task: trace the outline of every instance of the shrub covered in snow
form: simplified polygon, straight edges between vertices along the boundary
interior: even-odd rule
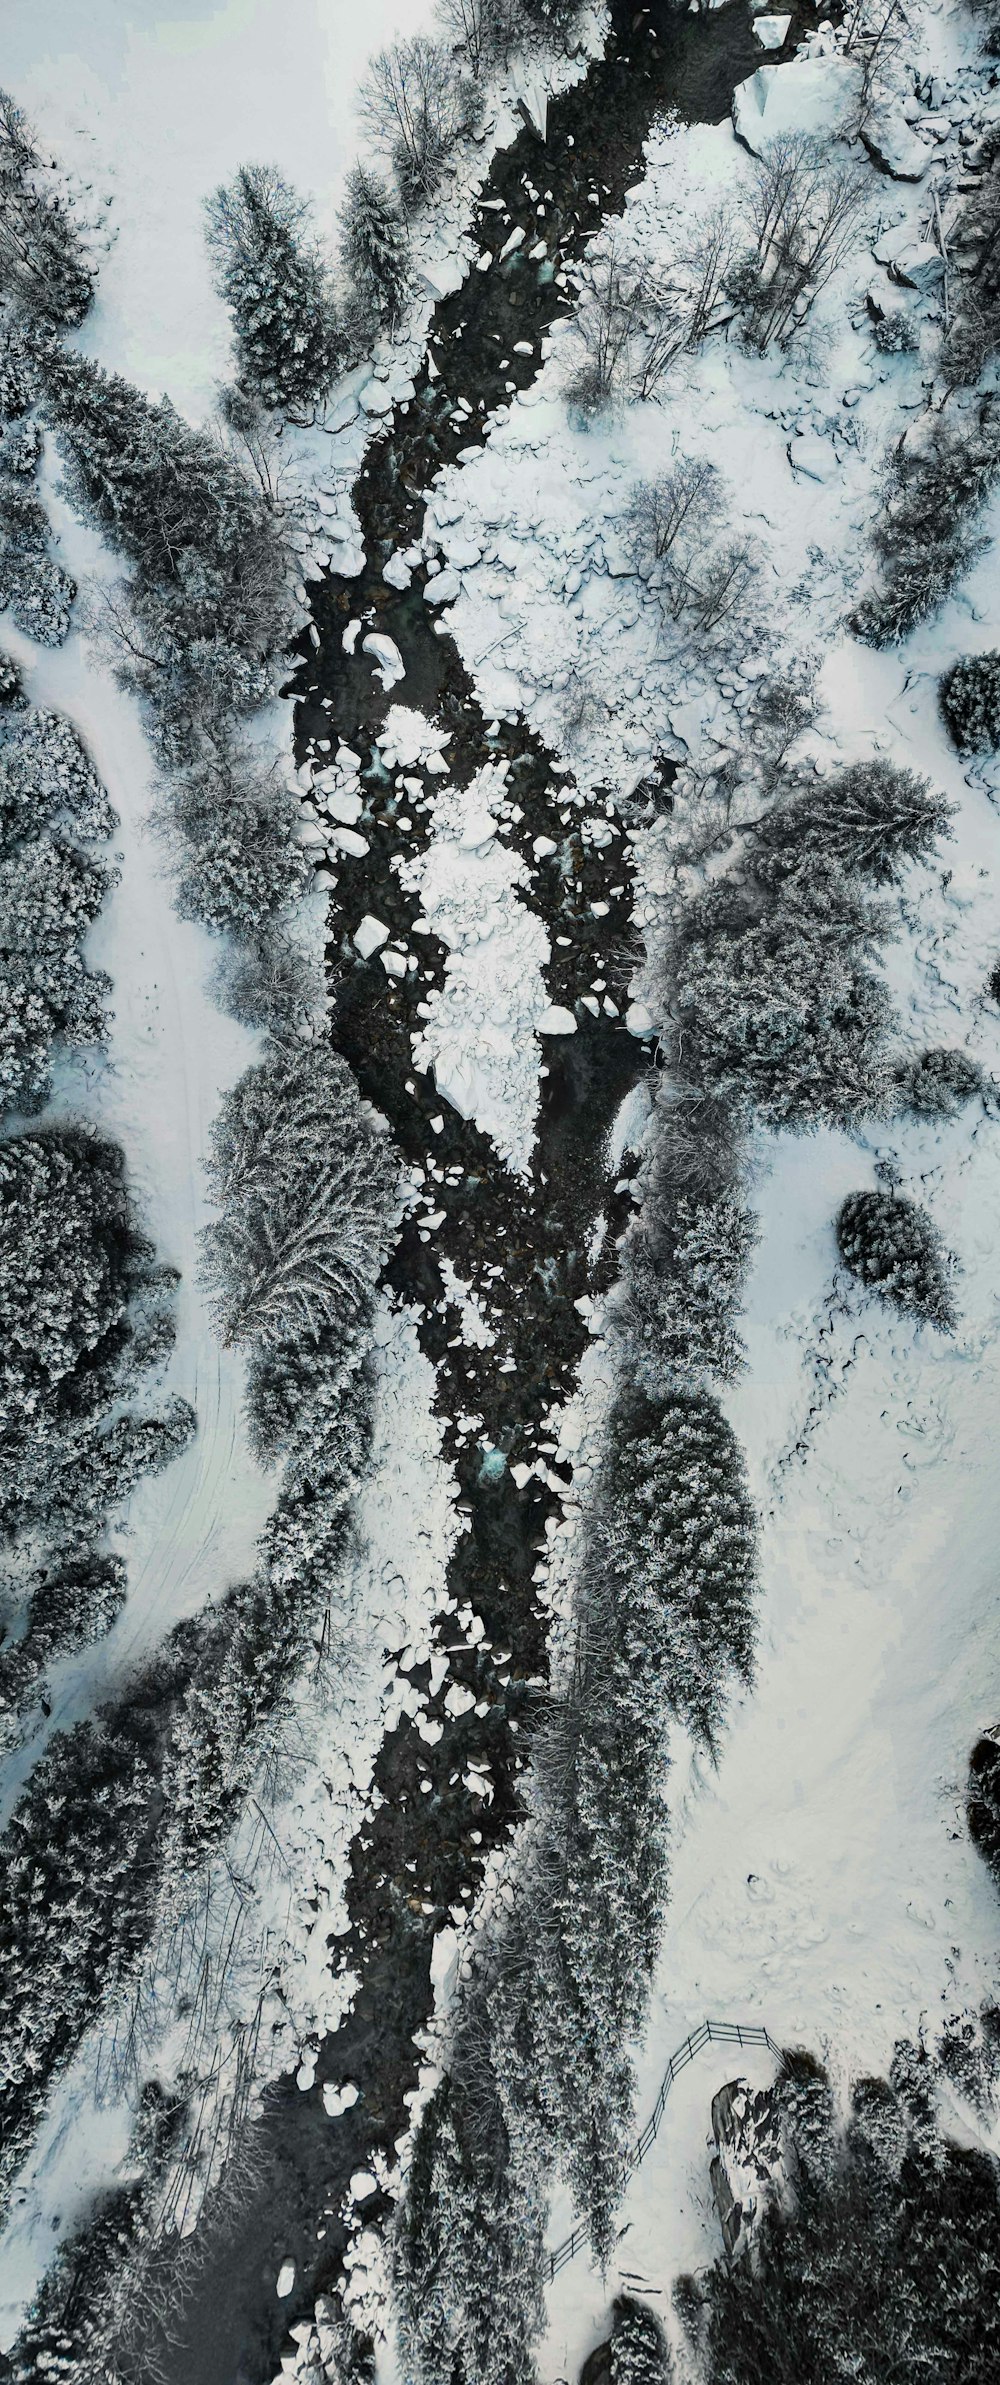
[[[227,1096],[213,1134],[212,1177],[221,1215],[206,1235],[207,1260],[214,1287],[220,1328],[226,1340],[272,1349],[297,1336],[314,1339],[330,1329],[349,1343],[367,1316],[386,1247],[397,1182],[397,1165],[389,1139],[378,1133],[344,1061],[320,1042],[300,1047],[274,1047],[259,1065],[247,1071]]]
[[[671,2385],[673,2370],[669,2347],[662,2325],[652,2309],[628,2294],[616,2298],[613,2311],[613,2327],[608,2349],[608,2385]]]
[[[915,353],[919,348],[919,335],[916,325],[908,314],[901,309],[893,309],[874,320],[873,335],[876,347],[885,355]]]
[[[901,1309],[948,1329],[954,1324],[954,1304],[948,1278],[948,1268],[941,1240],[928,1214],[901,1195],[878,1191],[865,1191],[848,1196],[839,1213],[836,1225],[838,1248],[846,1266],[865,1285]]]
[[[851,618],[851,625],[862,640],[880,648],[898,642],[937,608],[984,548],[975,526],[976,516],[1000,475],[1000,433],[985,404],[959,417],[935,414],[930,424],[921,424],[919,439],[909,434],[894,450],[887,465],[884,499],[871,538],[882,565],[882,585],[864,597]]]
[[[897,1073],[908,1106],[918,1114],[943,1117],[953,1116],[968,1102],[983,1090],[983,1075],[980,1066],[964,1051],[958,1048],[932,1048],[925,1051]]]
[[[198,919],[211,928],[251,940],[302,891],[308,869],[303,849],[293,840],[294,812],[276,772],[251,750],[212,740],[193,762],[167,782],[161,801],[161,818],[176,861],[176,902],[182,917]]]
[[[995,751],[1000,745],[1000,650],[959,659],[944,676],[940,685],[941,710],[955,744],[961,753]]]
[[[332,294],[306,206],[274,166],[241,166],[229,186],[220,186],[206,203],[209,248],[214,262],[219,290],[231,312],[241,378],[258,392],[266,405],[293,413],[308,412],[328,394],[339,364],[340,339]]]
[[[0,1108],[36,1109],[47,1094],[52,1046],[56,1039],[92,1044],[103,1036],[109,979],[85,968],[83,940],[115,878],[106,865],[81,852],[75,838],[107,838],[115,820],[104,790],[69,724],[53,714],[30,711],[14,688],[0,711]]]
[[[1000,1726],[993,1726],[982,1733],[971,1754],[967,1807],[970,1835],[1000,1884]]]
[[[622,1375],[655,1397],[673,1384],[696,1381],[703,1373],[731,1381],[742,1366],[743,1351],[736,1321],[749,1258],[756,1238],[756,1222],[736,1194],[726,1191],[713,1201],[699,1201],[680,1195],[652,1239],[645,1214],[624,1248],[621,1290],[609,1316]]]
[[[711,635],[745,611],[759,571],[759,557],[750,540],[724,534],[730,496],[716,467],[706,459],[682,459],[671,471],[635,488],[628,519],[628,535],[638,574],[655,594],[668,620],[692,626],[704,635]]]
[[[91,302],[95,279],[76,226],[52,169],[46,166],[24,114],[7,92],[0,90],[0,293],[10,296],[27,315],[43,326],[74,327],[83,321]]]
[[[142,630],[154,639],[148,692],[154,692],[155,676],[186,663],[193,675],[210,677],[214,653],[225,667],[226,651],[264,662],[283,628],[285,560],[260,489],[238,466],[232,453],[206,432],[190,427],[167,400],[155,404],[75,351],[47,349],[42,368],[43,404],[65,455],[70,493],[77,505],[137,567]],[[237,708],[247,708],[237,687]]]
[[[867,2079],[854,2087],[845,2128],[813,2098],[811,2129],[803,2130],[791,2105],[789,2069],[779,2076],[776,2093],[787,2115],[795,2193],[771,2195],[757,2223],[753,2259],[718,2262],[685,2283],[684,2301],[699,2376],[709,2385],[772,2385],[780,2379],[934,2377],[938,2385],[963,2385],[1000,2367],[1000,2254],[998,2250],[998,2163],[987,2151],[942,2136],[934,2109],[935,2074],[926,2052],[898,2047],[889,2082]]]
[[[728,293],[740,309],[746,343],[761,355],[773,344],[786,347],[813,303],[847,253],[870,200],[871,177],[865,168],[841,149],[807,132],[788,132],[766,143],[756,164],[751,185],[749,215],[755,246],[736,265],[728,276]]]
[[[460,2378],[481,2385],[532,2385],[536,2374],[530,2347],[544,2316],[541,2247],[543,2212],[540,2176],[533,2196],[524,2193],[517,2146],[507,2135],[501,2110],[493,2105],[484,2131],[482,2097],[492,2104],[487,2073],[468,2087],[447,2076],[430,2099],[421,2120],[394,2237],[395,2271],[405,2372],[415,2385],[456,2385]]]
[[[688,1081],[751,1102],[768,1124],[804,1127],[822,1118],[838,1124],[880,1103],[885,1087],[884,1040],[893,1015],[887,991],[868,963],[889,931],[887,916],[836,863],[811,857],[808,866],[779,875],[771,887],[755,877],[746,882],[720,881],[691,904],[677,954],[673,1000],[679,1063]]]

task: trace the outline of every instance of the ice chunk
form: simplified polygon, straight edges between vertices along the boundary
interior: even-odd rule
[[[536,1033],[540,1035],[567,1035],[577,1032],[577,1021],[572,1011],[561,1005],[550,1005],[535,1022]]]
[[[276,2294],[279,2299],[286,2299],[291,2293],[295,2284],[296,2268],[293,2260],[286,2258],[282,2263],[279,2270],[276,2285]]]

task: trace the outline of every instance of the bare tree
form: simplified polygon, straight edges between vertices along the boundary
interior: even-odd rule
[[[586,351],[586,361],[571,385],[571,395],[589,411],[598,411],[619,395],[644,399],[653,396],[671,362],[687,343],[688,333],[679,292],[658,282],[642,262],[621,255],[613,232],[603,253],[594,262],[589,285],[578,309],[577,327]]]
[[[628,519],[628,532],[637,571],[655,593],[666,618],[710,635],[744,606],[760,567],[754,544],[744,537],[719,542],[715,533],[726,512],[726,490],[716,467],[705,460],[682,459],[673,471],[635,489]]]
[[[868,170],[848,155],[831,155],[812,135],[797,133],[778,136],[761,155],[750,196],[750,217],[757,253],[742,283],[747,341],[762,355],[773,341],[785,345],[845,254],[869,197],[871,182]]]
[[[449,150],[474,117],[469,88],[457,73],[452,55],[445,44],[418,34],[376,54],[361,92],[361,112],[377,141],[390,150],[404,195],[413,200],[425,199],[438,187]]]
[[[437,15],[453,47],[464,53],[473,76],[478,79],[495,61],[505,66],[517,41],[520,17],[515,0],[438,0]]]
[[[695,277],[687,328],[686,345],[695,346],[706,336],[723,295],[727,277],[734,260],[737,244],[737,227],[731,207],[721,202],[710,214],[701,237],[686,261]]]
[[[864,123],[869,115],[879,69],[898,49],[906,28],[903,0],[847,0],[842,26],[845,54],[859,58],[861,65],[861,83],[859,97],[859,123]]]

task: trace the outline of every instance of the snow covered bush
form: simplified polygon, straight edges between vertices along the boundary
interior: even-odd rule
[[[196,919],[211,928],[250,939],[302,891],[308,874],[304,850],[292,839],[296,811],[274,769],[252,751],[214,742],[206,745],[198,758],[167,783],[160,801],[160,817],[175,858],[177,907],[182,917]]]
[[[964,1051],[958,1048],[933,1048],[925,1051],[898,1072],[898,1080],[908,1107],[921,1115],[947,1117],[955,1116],[961,1108],[983,1090],[983,1074],[979,1065]]]
[[[941,2133],[934,2109],[935,2074],[926,2053],[899,2047],[889,2081],[861,2081],[854,2087],[845,2128],[830,2116],[807,2135],[788,2112],[794,2192],[771,2194],[756,2224],[753,2259],[717,2262],[685,2284],[684,2304],[691,2320],[697,2373],[706,2385],[775,2385],[775,2380],[934,2377],[937,2385],[961,2385],[992,2375],[1000,2363],[1000,2259],[997,2224],[1000,2171],[994,2157],[979,2146],[953,2142]],[[776,2083],[779,2103],[789,2110],[788,2070]]]
[[[44,830],[65,831],[88,841],[108,839],[115,831],[116,817],[105,791],[72,725],[63,716],[15,702],[18,686],[15,673],[0,716],[0,847],[6,848]]]
[[[603,1619],[628,1612],[636,1664],[643,1645],[644,1695],[658,1681],[663,1705],[711,1746],[720,1725],[730,1676],[749,1680],[752,1663],[756,1525],[739,1446],[716,1400],[704,1392],[673,1390],[660,1399],[623,1398],[612,1418],[595,1498],[588,1555],[589,1607],[598,1633]]]
[[[533,2203],[518,2174],[517,2145],[511,2143],[488,2088],[489,2122],[484,2128],[480,2090],[447,2076],[434,2092],[422,2116],[394,2234],[394,2266],[405,2373],[414,2385],[534,2385],[535,2369],[529,2346],[543,2324],[542,2251],[543,2199],[540,2175]]]
[[[884,354],[890,355],[918,352],[920,343],[917,327],[908,314],[901,309],[892,309],[876,319],[873,326],[873,336],[876,347]]]
[[[729,492],[717,468],[705,459],[682,459],[671,471],[635,488],[629,509],[626,535],[638,575],[655,596],[665,619],[708,636],[735,622],[747,608],[759,570],[759,555],[751,540],[723,535],[730,504]]]
[[[90,307],[95,279],[76,226],[52,168],[44,163],[23,112],[6,91],[0,91],[0,293],[5,294],[39,324],[57,328],[78,326]]]
[[[945,675],[940,684],[941,710],[955,744],[960,753],[992,752],[1000,746],[1000,651],[994,650],[958,660]]]
[[[37,1702],[47,1665],[72,1650],[103,1637],[112,1626],[126,1597],[126,1569],[121,1557],[86,1550],[73,1558],[66,1551],[33,1572],[25,1584],[10,1581],[7,1604],[22,1604],[28,1595],[26,1628],[19,1639],[0,1639],[0,1744],[16,1740],[18,1722],[27,1702]]]
[[[405,201],[416,205],[425,202],[439,186],[449,153],[461,135],[475,123],[478,105],[473,85],[462,78],[446,44],[419,33],[375,54],[360,93],[361,114],[377,144],[390,153]]]
[[[322,1042],[296,1048],[274,1046],[263,1062],[247,1071],[226,1098],[213,1133],[212,1179],[221,1214],[206,1236],[206,1252],[222,1337],[258,1349],[275,1347],[296,1336],[313,1338],[331,1329],[349,1342],[367,1315],[387,1245],[397,1183],[397,1164],[390,1141],[378,1132],[345,1062]]]
[[[19,628],[45,646],[60,645],[68,632],[71,608],[76,592],[75,583],[48,554],[49,527],[46,512],[30,481],[5,468],[9,441],[0,437],[0,609],[8,609]]]
[[[836,1222],[837,1243],[843,1261],[860,1282],[904,1311],[948,1329],[955,1323],[954,1303],[948,1277],[948,1266],[940,1237],[928,1214],[903,1196],[878,1190],[851,1194],[843,1204]]]
[[[863,597],[849,623],[864,642],[880,648],[898,642],[937,608],[983,550],[984,542],[974,528],[975,517],[1000,476],[1000,432],[985,401],[963,416],[946,417],[938,413],[901,439],[888,460],[882,506],[872,533],[872,543],[882,563],[882,585]]]
[[[516,0],[438,0],[436,14],[452,44],[467,60],[472,73],[478,79],[494,65],[506,65],[522,31],[525,13]]]
[[[0,1517],[9,1533],[55,1518],[62,1532],[80,1525],[99,1527],[107,1509],[137,1478],[147,1460],[159,1463],[190,1435],[194,1420],[183,1402],[169,1402],[159,1418],[121,1414],[121,1404],[142,1366],[160,1355],[172,1329],[168,1305],[175,1278],[157,1264],[133,1222],[120,1148],[80,1131],[59,1129],[0,1143],[0,1224],[5,1258],[0,1287]],[[159,1315],[158,1329],[149,1337],[149,1309]]]
[[[311,223],[309,207],[273,166],[241,166],[230,184],[218,188],[206,202],[207,236],[219,290],[232,316],[240,375],[268,406],[298,415],[311,410],[327,396],[340,360],[340,338],[332,292]]]
[[[347,179],[341,216],[343,263],[351,285],[349,319],[356,346],[364,351],[380,328],[392,332],[400,318],[410,271],[409,237],[403,213],[388,183],[373,169],[359,162],[353,167]]]
[[[712,1201],[700,1201],[681,1195],[651,1235],[645,1211],[624,1249],[621,1287],[608,1319],[621,1375],[655,1398],[674,1384],[695,1383],[703,1373],[732,1381],[743,1363],[743,1348],[736,1322],[748,1264],[757,1234],[754,1218],[734,1193],[728,1190]]]
[[[688,323],[672,289],[663,287],[645,262],[619,252],[617,231],[613,227],[605,244],[589,266],[576,317],[576,330],[584,350],[584,360],[566,391],[568,402],[586,416],[602,412],[614,398],[648,399],[654,396],[671,362],[687,343]]]
[[[743,883],[721,880],[693,900],[674,957],[673,1007],[678,1061],[688,1082],[751,1103],[770,1126],[809,1127],[820,1118],[839,1125],[881,1102],[887,1081],[883,1045],[893,1016],[887,990],[867,964],[889,932],[888,917],[835,862],[811,857],[809,866],[764,886],[756,876]]]
[[[671,2385],[673,2370],[668,2343],[662,2326],[653,2310],[630,2295],[620,2295],[614,2303],[612,2335],[603,2350],[603,2362],[599,2368],[601,2353],[593,2355],[581,2378],[581,2385],[622,2385]]]

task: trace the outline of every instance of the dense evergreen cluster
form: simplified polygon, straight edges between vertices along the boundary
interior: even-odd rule
[[[940,1237],[928,1214],[903,1196],[881,1190],[852,1193],[841,1206],[836,1225],[838,1247],[845,1264],[865,1286],[903,1310],[947,1329],[955,1323],[955,1312],[946,1259]]]
[[[0,1208],[5,1264],[0,1283],[0,1520],[9,1533],[37,1527],[42,1518],[75,1529],[95,1525],[150,1464],[165,1462],[193,1430],[193,1417],[182,1401],[170,1401],[159,1413],[145,1417],[121,1405],[140,1372],[168,1350],[173,1333],[173,1273],[157,1265],[133,1220],[119,1147],[82,1132],[55,1129],[0,1144]]]
[[[1000,745],[1000,652],[993,651],[963,658],[956,662],[941,681],[940,696],[942,711],[955,745],[961,753],[994,752]]]
[[[900,641],[939,607],[958,580],[984,550],[976,520],[1000,473],[1000,433],[987,399],[960,415],[924,417],[897,445],[887,462],[883,503],[872,531],[872,543],[882,566],[881,585],[863,598],[850,619],[856,634],[871,646],[886,647]]]
[[[34,376],[30,345],[23,326],[0,308],[0,609],[8,609],[19,628],[45,646],[59,645],[67,634],[76,585],[49,554],[50,535],[48,517],[37,486],[42,447],[41,433],[34,409]]]
[[[332,293],[316,239],[310,229],[308,207],[273,166],[240,166],[231,184],[218,188],[206,204],[208,240],[220,291],[232,317],[240,378],[256,391],[266,406],[299,415],[307,413],[327,394],[338,369],[340,341]]]
[[[0,1919],[0,2137],[3,2145],[0,2193],[10,2181],[30,2142],[33,2125],[54,2073],[70,2057],[103,1997],[126,1978],[143,1947],[150,1911],[150,1780],[136,1729],[120,1735],[99,1725],[83,1724],[54,1740],[37,1765],[3,1838],[5,1892]]]
[[[43,160],[26,117],[7,92],[0,90],[0,297],[6,297],[32,321],[57,329],[80,325],[92,301],[95,278],[71,210],[54,170]]]
[[[685,2284],[680,2303],[692,2330],[698,2375],[709,2385],[804,2385],[804,2380],[933,2378],[936,2385],[984,2385],[1000,2368],[1000,2169],[991,2154],[938,2133],[931,2059],[906,2045],[898,2049],[889,2081],[868,2078],[855,2084],[845,2125],[841,2126],[820,2076],[812,2088],[792,2071],[777,2087],[788,2135],[788,2190],[770,2199],[759,2222],[753,2259],[716,2264]]]
[[[422,2121],[397,2234],[397,2276],[410,2369],[417,2385],[497,2385],[532,2377],[530,2344],[540,2322],[545,2186],[555,2156],[588,2220],[598,2257],[609,2253],[628,2146],[634,2089],[627,2047],[641,2025],[658,1943],[666,1877],[665,1737],[675,1715],[711,1744],[727,1677],[747,1674],[751,1660],[755,1524],[738,1447],[716,1401],[704,1392],[675,1390],[660,1400],[623,1397],[614,1413],[590,1510],[576,1598],[572,1663],[537,1737],[530,1777],[529,1820],[519,1852],[513,1906],[501,1909],[477,1941],[475,1970],[461,1997],[447,2080]]]
[[[694,898],[669,953],[662,999],[673,1008],[678,1066],[689,1083],[751,1104],[770,1125],[804,1127],[823,1119],[840,1124],[884,1100],[888,1084],[885,1044],[893,1013],[883,981],[870,966],[890,931],[889,915],[866,888],[896,880],[907,861],[925,856],[951,817],[948,805],[908,772],[876,759],[833,774],[817,786],[792,784],[749,834],[741,866]]]

